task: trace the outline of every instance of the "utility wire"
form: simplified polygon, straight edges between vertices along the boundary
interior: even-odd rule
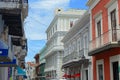
[[[43,23],[31,16],[27,16],[33,19],[39,23],[40,24],[46,26],[44,27],[48,27],[49,26]],[[31,8],[31,7],[28,8],[31,10],[28,10],[32,12],[30,13],[34,13]]]

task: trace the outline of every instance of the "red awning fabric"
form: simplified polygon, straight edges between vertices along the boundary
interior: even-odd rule
[[[80,73],[76,73],[78,74],[74,74],[74,77],[80,77]]]
[[[68,78],[73,78],[80,77],[80,73],[79,73],[72,75],[64,74],[63,77]]]
[[[71,75],[65,74],[62,76],[66,78],[71,78]]]

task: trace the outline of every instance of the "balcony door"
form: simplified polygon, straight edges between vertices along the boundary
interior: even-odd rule
[[[102,43],[101,34],[102,29],[101,31],[101,21],[100,19],[97,23],[97,33],[98,41],[97,39],[98,42],[97,43],[99,47]]]
[[[111,23],[112,35],[112,39],[113,43],[115,41],[117,41],[117,35],[116,24],[117,26],[116,21],[116,10],[115,9],[110,13],[111,19]]]
[[[119,65],[117,60],[116,62],[112,62],[112,66],[113,74],[113,80],[119,80]]]

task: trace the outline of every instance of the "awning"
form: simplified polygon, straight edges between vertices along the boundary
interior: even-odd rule
[[[65,74],[62,76],[66,78],[71,78],[71,75]]]
[[[18,66],[17,69],[17,76],[21,76],[25,77],[26,76],[26,72],[21,68]]]
[[[78,74],[74,74],[74,77],[80,77],[80,73],[76,73]]]
[[[79,73],[72,75],[64,74],[63,77],[68,78],[73,78],[80,77],[80,73]]]

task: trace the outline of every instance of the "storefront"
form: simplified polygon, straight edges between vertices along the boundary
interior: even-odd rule
[[[0,39],[0,62],[10,62],[13,58],[14,55],[13,54],[10,49],[10,46],[8,49],[8,46],[5,42]]]

